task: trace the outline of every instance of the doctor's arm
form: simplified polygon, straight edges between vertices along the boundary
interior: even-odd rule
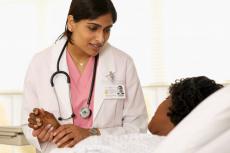
[[[22,129],[25,136],[30,144],[34,146],[37,150],[41,151],[45,148],[48,143],[46,142],[42,142],[42,141],[45,131],[48,131],[50,127],[47,127],[42,130],[43,129],[40,129],[36,131],[29,127],[28,120],[29,117],[31,112],[33,112],[33,109],[39,107],[38,101],[38,97],[35,89],[36,87],[36,79],[34,78],[38,77],[34,75],[38,73],[36,73],[32,72],[35,70],[33,66],[33,64],[31,64],[28,69],[24,84],[24,91],[22,107]]]

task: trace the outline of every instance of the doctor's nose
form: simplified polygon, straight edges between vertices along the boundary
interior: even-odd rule
[[[102,31],[101,31],[97,33],[96,36],[96,41],[101,44],[104,44],[107,39],[107,37],[108,37],[106,33]]]

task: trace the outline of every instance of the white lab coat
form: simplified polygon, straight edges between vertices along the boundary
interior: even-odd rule
[[[102,135],[105,134],[112,134],[116,135],[129,133],[146,132],[147,126],[147,113],[142,91],[133,61],[128,55],[108,44],[106,44],[102,49],[99,55],[99,59],[97,69],[94,92],[93,127],[99,128]],[[22,121],[24,134],[30,143],[35,146],[38,152],[41,151],[47,153],[51,151],[57,145],[50,143],[39,143],[37,139],[31,135],[32,130],[26,125],[29,113],[32,112],[32,108],[43,108],[52,113],[57,117],[59,117],[58,103],[53,89],[50,84],[51,75],[56,71],[57,61],[59,55],[67,38],[63,38],[57,41],[54,45],[37,54],[33,59],[30,65],[25,79],[24,94],[24,102],[22,108]],[[69,88],[66,79],[63,75],[57,75],[54,80],[60,106],[62,117],[69,117],[72,112],[70,101],[70,97]],[[117,84],[122,84],[125,86],[126,94],[126,99],[104,99],[104,91],[106,86],[116,85]],[[66,61],[66,52],[64,52],[60,62],[60,69],[68,73],[68,67]],[[73,123],[72,119],[65,121],[61,121],[61,124]],[[111,74],[111,71],[114,76],[114,81],[112,81],[108,74]]]

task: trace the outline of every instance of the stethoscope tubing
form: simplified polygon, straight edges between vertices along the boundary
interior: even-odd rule
[[[60,71],[59,64],[60,66],[60,61],[63,54],[68,43],[68,40],[67,40],[63,47],[61,52],[58,58],[57,63],[57,68],[56,72],[55,72],[51,75],[50,82],[51,86],[53,89],[57,100],[59,112],[59,115],[58,120],[67,120],[75,117],[75,115],[72,107],[71,106],[72,110],[72,115],[70,117],[66,118],[61,117],[61,111],[60,107],[59,100],[55,86],[54,80],[55,76],[59,75],[60,74],[64,75],[66,78],[67,83],[69,87],[69,92],[70,90],[70,77],[68,73],[64,71]],[[96,72],[98,60],[99,55],[96,55],[95,58],[95,62],[93,71],[93,75],[90,89],[89,95],[87,101],[87,109],[92,110],[89,109],[90,103],[92,96],[94,85],[95,84]],[[70,98],[70,103],[71,101],[71,93],[69,96]]]

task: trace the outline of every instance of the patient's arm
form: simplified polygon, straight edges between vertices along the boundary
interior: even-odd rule
[[[42,109],[34,108],[33,112],[29,114],[31,115],[30,116],[28,120],[29,122],[29,127],[34,129],[35,130],[40,128],[43,127],[48,126],[46,125],[51,124],[52,127],[54,127],[54,129],[58,128],[60,125],[58,121],[56,119],[53,114],[46,111]]]

